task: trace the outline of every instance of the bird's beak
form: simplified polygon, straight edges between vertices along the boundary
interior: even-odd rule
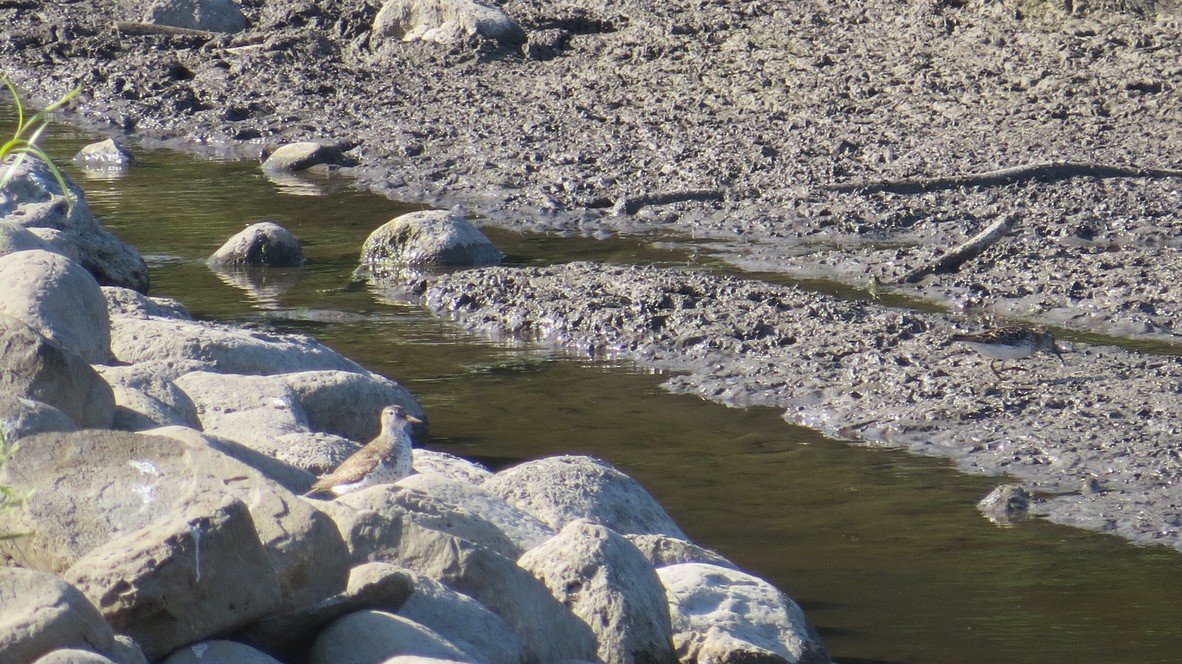
[[[417,418],[413,416],[407,415],[405,419],[409,422],[413,424],[421,424],[425,422],[421,419]]]
[[[1061,349],[1056,344],[1052,344],[1052,348],[1054,353],[1060,359],[1062,364],[1065,365],[1065,359],[1063,358]]]

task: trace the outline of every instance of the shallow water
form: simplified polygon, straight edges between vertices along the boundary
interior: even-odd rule
[[[320,196],[263,178],[256,164],[203,162],[165,151],[136,151],[141,163],[121,178],[93,178],[68,168],[108,227],[141,250],[152,264],[153,294],[177,297],[201,318],[250,322],[308,333],[356,360],[409,386],[428,410],[433,436],[429,446],[499,466],[552,453],[585,453],[604,458],[643,482],[693,538],[776,583],[802,604],[838,662],[974,663],[1119,662],[1178,662],[1182,654],[1182,557],[1175,550],[1133,547],[1121,540],[1038,521],[1002,530],[980,517],[973,506],[998,480],[958,474],[944,461],[841,443],[786,424],[770,409],[736,410],[659,389],[661,378],[626,364],[567,358],[557,353],[477,339],[414,305],[394,303],[349,281],[361,242],[374,227],[413,208],[353,190],[345,179],[319,179]],[[304,269],[273,274],[264,293],[243,291],[214,275],[201,261],[234,232],[260,219],[276,220],[301,238],[310,262]],[[515,264],[540,264],[578,259],[696,265],[718,270],[705,245],[698,252],[664,244],[669,238],[601,240],[520,235],[490,228],[489,234]],[[59,127],[48,148],[62,162],[92,137]]]

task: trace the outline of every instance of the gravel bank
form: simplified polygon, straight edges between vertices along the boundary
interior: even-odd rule
[[[687,369],[671,386],[729,402],[783,405],[792,419],[850,439],[897,444],[952,457],[967,468],[1015,473],[1045,493],[1072,492],[1086,478],[1099,478],[1108,491],[1055,497],[1038,508],[1057,520],[1120,533],[1138,541],[1179,542],[1177,360],[1076,343],[1065,368],[1041,358],[1027,363],[1035,370],[999,386],[978,358],[940,341],[968,315],[997,314],[1133,338],[1176,342],[1182,225],[1178,218],[1181,99],[1173,87],[1182,63],[1175,3],[1159,3],[1156,13],[1137,15],[1076,3],[1074,16],[1037,2],[706,3],[513,1],[502,6],[529,36],[524,50],[476,38],[454,45],[384,42],[371,34],[377,3],[246,1],[248,32],[220,36],[119,34],[114,21],[136,19],[103,2],[41,3],[34,0],[0,6],[6,27],[0,54],[14,79],[42,101],[82,84],[77,120],[150,141],[210,152],[249,154],[293,140],[344,141],[361,165],[349,170],[366,187],[405,200],[464,206],[494,225],[568,232],[661,232],[726,240],[726,258],[745,268],[869,283],[955,308],[952,316],[908,313],[761,284],[659,270],[621,270],[585,265],[541,271],[489,270],[443,278],[428,292],[434,306],[484,330],[538,335],[553,343],[612,348],[645,362]],[[901,277],[1004,217],[1013,231],[955,272],[895,286]],[[961,176],[1041,163],[1018,177],[957,181]],[[587,295],[618,290],[621,301],[607,304]],[[919,178],[954,178],[912,187]]]

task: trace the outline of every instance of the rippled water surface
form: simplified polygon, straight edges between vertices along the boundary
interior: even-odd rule
[[[779,585],[802,604],[839,662],[972,663],[1120,662],[1141,664],[1182,662],[1182,556],[1173,550],[1135,547],[1117,539],[1038,522],[1004,530],[988,523],[972,507],[997,481],[955,473],[945,462],[832,441],[785,423],[770,409],[736,410],[660,390],[661,378],[625,364],[565,358],[555,353],[477,339],[413,305],[395,303],[348,282],[361,244],[371,230],[410,207],[353,190],[347,180],[321,179],[310,188],[263,179],[257,164],[204,162],[164,151],[138,151],[141,163],[120,178],[95,178],[69,169],[106,225],[150,258],[154,295],[177,297],[200,318],[253,322],[308,333],[369,367],[404,383],[420,398],[431,419],[433,447],[500,466],[544,455],[579,452],[604,458],[645,483],[691,536]],[[262,292],[245,290],[217,277],[201,262],[232,234],[262,218],[277,221],[301,238],[310,262],[304,269],[270,274]],[[520,235],[489,229],[489,234],[516,264],[538,264],[583,259],[628,263],[706,264],[691,252],[646,238],[601,240]],[[93,137],[59,128],[49,147],[62,160]]]

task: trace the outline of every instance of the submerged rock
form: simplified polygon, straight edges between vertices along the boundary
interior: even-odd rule
[[[414,274],[413,270],[405,272],[405,268],[435,268],[488,266],[500,263],[502,255],[486,236],[460,215],[442,209],[408,213],[391,220],[371,233],[363,245],[360,258],[362,270],[379,279],[397,278],[407,273]]]
[[[126,148],[111,138],[106,140],[86,145],[73,157],[73,162],[89,170],[122,170],[135,163],[134,157]]]
[[[353,165],[354,161],[346,158],[343,153],[345,145],[328,145],[310,141],[303,141],[283,145],[269,154],[262,165],[263,171],[269,173],[287,173],[305,170],[322,165]]]
[[[1031,496],[1021,485],[1008,484],[997,487],[978,503],[978,509],[993,523],[1004,526],[1008,526],[1028,518]]]
[[[304,264],[305,258],[299,241],[289,230],[275,223],[265,221],[250,225],[226,241],[207,261],[208,265],[225,268],[253,266],[264,267],[298,267]]]

